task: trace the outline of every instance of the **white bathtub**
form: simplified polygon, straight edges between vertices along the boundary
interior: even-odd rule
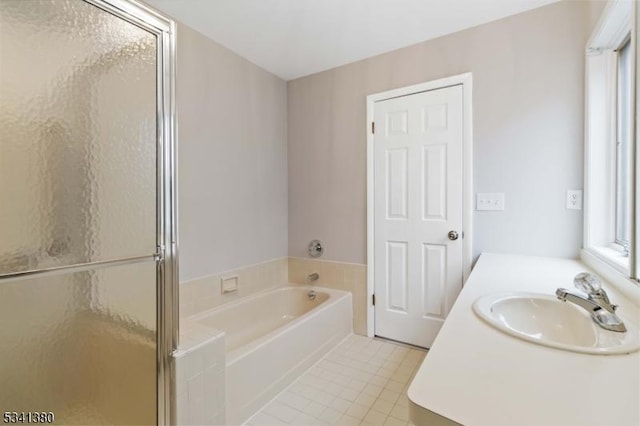
[[[191,317],[189,321],[224,331],[226,351],[226,422],[230,425],[237,425],[242,423],[338,343],[352,332],[352,310],[351,293],[318,287],[313,288],[317,295],[315,300],[310,300],[308,295],[309,287],[289,286],[269,290]]]

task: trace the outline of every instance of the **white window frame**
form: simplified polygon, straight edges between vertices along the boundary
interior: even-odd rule
[[[585,115],[585,172],[584,237],[582,257],[584,261],[605,275],[616,274],[620,277],[637,283],[638,275],[637,246],[637,229],[635,225],[638,221],[638,197],[632,200],[631,240],[629,254],[616,242],[616,181],[618,86],[618,55],[615,50],[622,46],[631,34],[632,73],[635,77],[636,46],[635,25],[636,3],[628,0],[617,0],[608,3],[587,45],[586,54]],[[636,185],[638,161],[632,163],[632,186]],[[635,96],[633,95],[631,116],[635,117]],[[637,133],[632,129],[631,139],[635,140]],[[634,78],[632,80],[632,94],[635,94]],[[632,150],[632,158],[638,155]],[[631,193],[636,193],[637,184]]]
[[[621,71],[619,65],[621,60],[619,52],[616,58],[617,69],[616,90],[617,101],[616,104],[616,128],[617,132],[616,137],[616,183],[615,187],[616,207],[616,211],[613,247],[628,256],[630,248],[631,239],[630,234],[627,241],[620,238],[620,229],[619,227],[620,213],[619,209],[620,205],[620,192],[619,181],[621,173],[620,170],[621,165],[620,160],[620,145],[622,138],[621,119],[620,112],[622,108],[621,90],[620,83],[620,77]],[[628,48],[632,57],[630,35],[627,36],[616,51],[620,52],[624,48]],[[629,97],[633,96],[629,90]],[[631,56],[628,61],[631,62]]]

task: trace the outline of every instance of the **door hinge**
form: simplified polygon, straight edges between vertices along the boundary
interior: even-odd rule
[[[374,134],[375,134],[375,122],[371,122],[371,133]]]
[[[375,294],[373,294],[372,297],[372,305],[375,306]]]

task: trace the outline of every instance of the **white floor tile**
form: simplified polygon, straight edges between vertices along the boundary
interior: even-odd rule
[[[335,422],[342,417],[343,414],[339,411],[329,407],[328,407],[320,414],[319,419],[330,424],[336,424]]]
[[[342,386],[348,386],[351,381],[351,379],[349,376],[345,375],[342,375],[332,380],[335,381],[333,382]]]
[[[336,383],[330,383],[323,387],[324,391],[334,396],[340,396],[345,389],[344,387]]]
[[[365,387],[362,391],[362,393],[376,397],[379,395],[384,388],[382,386],[376,385],[370,383],[365,386]]]
[[[397,401],[396,400],[396,405],[405,406],[403,407],[408,407],[408,398],[406,394],[401,394]]]
[[[407,422],[390,416],[390,417],[387,418],[384,424],[384,426],[404,426],[408,423]]]
[[[329,407],[337,410],[341,412],[341,413],[345,413],[349,408],[352,404],[352,402],[339,397],[334,399],[329,405]]]
[[[296,410],[276,400],[271,403],[265,407],[265,413],[270,415],[287,423],[291,422],[295,417],[299,415],[299,411]]]
[[[299,393],[299,395],[309,400],[315,400],[320,392],[320,388],[322,388],[322,386],[317,387],[309,385],[306,385]]]
[[[355,379],[351,379],[347,385],[346,386],[351,389],[356,390],[354,391],[360,392],[365,388],[366,382],[359,380]]]
[[[296,417],[290,424],[292,425],[301,426],[309,426],[314,424],[317,420],[318,419],[314,417],[304,413],[302,413]]]
[[[356,400],[356,399],[359,395],[359,392],[352,389],[345,388],[347,389],[343,389],[339,395],[342,398],[352,402]]]
[[[384,366],[379,368],[376,374],[384,378],[390,378],[395,375],[393,374],[395,373],[393,369],[392,369]]]
[[[377,398],[376,397],[365,393],[361,393],[355,401],[355,403],[368,407],[369,407],[374,403]]]
[[[289,386],[288,390],[295,393],[299,393],[308,386],[308,385],[299,379]]]
[[[322,391],[320,391],[314,399],[316,401],[321,404],[326,405],[327,405],[332,402],[335,398],[335,396],[326,392]]]
[[[289,392],[284,392],[277,397],[276,401],[282,402],[282,403],[300,411],[301,411],[311,402],[310,400],[292,392],[288,391]]]
[[[354,404],[347,410],[346,414],[355,418],[359,419],[363,419],[368,412],[369,408],[358,404]]]
[[[394,406],[395,405],[391,402],[382,399],[378,399],[372,404],[372,409],[387,415],[391,412]]]
[[[378,398],[393,403],[395,403],[398,398],[399,398],[400,394],[399,392],[392,391],[388,389],[384,389],[380,394]]]
[[[384,386],[388,382],[388,378],[380,377],[382,376],[374,375],[369,381],[369,383]]]
[[[304,408],[303,413],[304,413],[317,418],[326,408],[326,406],[315,401],[312,401],[308,406]]]
[[[316,425],[345,426],[365,425],[386,426],[407,426],[408,422],[408,401],[406,393],[410,381],[425,356],[425,352],[384,341],[353,335],[344,341],[279,395],[269,404],[263,408],[247,422],[246,426],[280,425],[285,424],[297,426]]]
[[[337,423],[341,426],[356,426],[360,425],[361,421],[360,419],[355,418],[348,415],[345,415],[339,419],[339,423]]]
[[[376,411],[372,410],[364,417],[362,424],[363,423],[364,424],[378,426],[382,426],[386,420],[388,416]]]
[[[392,410],[390,414],[394,417],[398,418],[402,420],[407,421],[409,420],[408,407],[409,406],[403,406],[396,404]]]
[[[248,421],[251,425],[260,426],[283,425],[287,424],[280,420],[265,413],[261,412]]]
[[[394,380],[397,380],[405,382],[409,380],[411,378],[412,374],[410,373],[393,373],[388,377],[393,377]]]
[[[385,389],[388,389],[394,392],[400,392],[404,389],[406,382],[399,382],[392,379],[385,385]]]

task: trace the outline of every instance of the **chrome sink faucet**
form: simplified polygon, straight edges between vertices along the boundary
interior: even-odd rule
[[[574,286],[586,294],[586,297],[579,293],[575,293],[563,288],[557,288],[556,293],[557,298],[564,302],[570,302],[588,311],[596,324],[607,330],[618,332],[626,332],[627,330],[622,320],[617,316],[615,312],[618,306],[611,303],[605,290],[601,288],[601,282],[598,276],[584,272],[575,276],[574,281]]]

